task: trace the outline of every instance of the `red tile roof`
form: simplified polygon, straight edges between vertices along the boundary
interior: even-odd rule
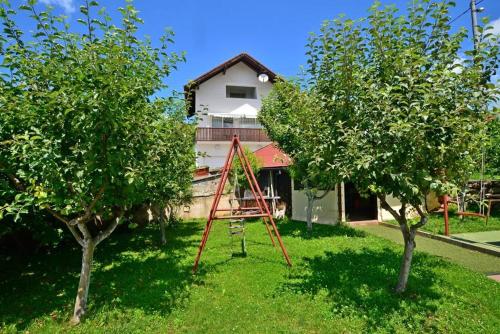
[[[268,168],[287,167],[292,163],[290,158],[273,143],[270,144],[259,149],[254,152],[257,157],[262,163],[264,168]]]

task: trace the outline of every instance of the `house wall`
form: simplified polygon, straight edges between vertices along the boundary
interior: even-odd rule
[[[339,217],[338,202],[338,187],[335,187],[335,190],[331,190],[329,194],[322,199],[314,201],[313,216],[313,223],[330,224],[337,224],[338,221],[346,222],[345,211],[345,200],[343,197],[341,201],[342,209],[342,217]],[[303,190],[295,190],[293,187],[292,194],[292,219],[302,221],[306,221],[307,198]],[[380,201],[377,199],[378,220],[379,222],[383,221],[394,220],[394,218],[390,212],[381,208]],[[396,210],[401,209],[401,203],[395,198],[391,196],[387,196],[387,201],[390,206]],[[409,217],[413,217],[415,213],[409,210],[407,213]],[[344,188],[342,183],[341,188],[342,194],[345,194]]]
[[[222,167],[224,163],[230,148],[231,142],[225,142],[219,141],[217,142],[197,142],[196,147],[197,152],[204,152],[205,156],[201,156],[197,158],[197,162],[198,166],[208,166],[212,168]],[[253,152],[267,145],[267,142],[243,142],[242,145],[249,148]]]
[[[261,98],[267,96],[272,88],[272,82],[261,83],[258,79],[258,73],[241,62],[227,69],[225,74],[221,73],[204,82],[197,88],[195,102],[196,110],[202,110],[201,105],[206,105],[208,114],[235,114],[239,115],[243,114],[249,117],[256,116],[261,107]],[[252,99],[226,98],[226,86],[228,85],[256,87],[257,99]],[[212,127],[208,117],[204,117],[199,124],[200,127]]]
[[[199,218],[208,219],[211,207],[214,199],[214,194],[209,196],[199,196],[193,197],[192,203],[191,203],[180,208],[179,212],[179,216],[183,219],[188,219]],[[221,197],[219,207],[230,207],[229,201],[230,195],[226,194]]]
[[[314,202],[312,220],[314,223],[327,224],[337,224],[339,219],[338,200],[338,196],[337,189],[331,191],[323,198]],[[293,187],[292,192],[292,219],[306,222],[307,198],[303,190],[296,190]]]
[[[235,117],[234,123],[234,127],[240,127],[239,122],[239,117],[244,116],[250,118],[256,118],[261,106],[261,98],[267,96],[272,88],[272,82],[261,83],[258,79],[258,74],[244,63],[240,62],[227,70],[225,74],[221,73],[206,81],[200,85],[196,91],[195,104],[197,110],[202,110],[209,115],[203,115],[199,123],[198,127],[212,127],[211,116],[221,116],[225,115]],[[205,155],[197,157],[197,166],[208,166],[211,168],[219,168],[223,166],[231,142],[215,141],[217,142],[201,141],[196,143],[196,151]],[[257,99],[226,98],[226,85],[256,87]],[[244,146],[248,146],[250,150],[254,151],[270,143],[268,142],[243,142]]]
[[[189,204],[179,208],[179,216],[184,219],[193,218],[208,218],[217,187],[220,180],[220,174],[197,179],[193,181],[192,189],[193,193],[192,202]],[[230,195],[226,193],[222,195],[219,205],[219,208],[225,207],[226,208],[230,207],[229,198],[230,200]]]
[[[394,220],[394,218],[390,212],[386,210],[382,209],[379,198],[378,200],[377,198],[378,210],[378,219],[379,221],[383,221]],[[399,212],[401,208],[401,202],[397,199],[389,195],[386,198],[387,203],[394,209]]]

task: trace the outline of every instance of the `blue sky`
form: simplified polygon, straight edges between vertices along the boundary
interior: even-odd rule
[[[309,32],[317,32],[323,20],[333,18],[340,14],[344,14],[350,18],[364,17],[373,0],[318,0],[298,1],[288,0],[218,1],[186,0],[182,1],[158,0],[136,0],[134,3],[145,22],[139,34],[149,35],[156,41],[167,26],[175,31],[175,44],[171,50],[186,51],[187,62],[180,65],[178,70],[168,79],[169,88],[180,91],[185,83],[230,58],[242,52],[247,52],[276,72],[284,76],[295,76],[299,71],[300,65],[305,64],[305,46]],[[40,0],[40,6],[50,3],[56,7],[56,11],[67,13],[73,24],[78,17],[78,8],[84,0]],[[480,16],[489,16],[491,21],[495,21],[496,31],[500,33],[500,0],[483,0],[478,6],[486,8]],[[100,0],[100,5],[106,7],[114,17],[117,7],[123,5],[125,1],[115,0]],[[450,14],[453,19],[468,8],[469,0],[456,0],[457,5]],[[464,26],[470,28],[470,13],[467,13],[453,23],[454,27]],[[383,4],[394,4],[399,8],[404,9],[410,0],[383,0]],[[14,5],[21,4],[22,0],[13,0]],[[26,23],[22,19],[21,26]]]

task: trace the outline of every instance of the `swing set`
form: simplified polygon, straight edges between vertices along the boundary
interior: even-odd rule
[[[280,248],[289,267],[292,264],[277,228],[272,215],[248,160],[245,154],[238,136],[234,135],[221,175],[219,183],[212,204],[210,212],[197,253],[192,271],[196,273],[202,253],[206,245],[214,220],[220,220],[224,219],[229,220],[229,233],[231,237],[241,234],[241,242],[242,254],[246,256],[245,224],[245,220],[249,218],[262,218],[268,234],[274,247],[276,248],[276,244],[273,236],[273,232],[278,241]],[[232,196],[229,208],[219,208],[219,204],[229,177],[235,156],[238,156],[243,171],[247,180],[254,199],[257,206],[251,207],[242,207],[239,200],[237,207],[233,207],[236,197]],[[235,184],[234,189],[230,189],[234,192],[238,186],[237,179],[235,175]]]
[[[465,185],[463,189],[456,197],[456,199],[451,199],[448,194],[443,196],[443,208],[445,228],[444,234],[448,237],[450,233],[449,226],[449,203],[453,203],[457,205],[458,209],[457,214],[462,220],[466,217],[476,217],[483,218],[486,225],[490,216],[493,204],[500,203],[500,196],[492,193],[486,193],[486,181],[484,180],[485,164],[485,154],[483,150],[481,162],[481,171],[480,180],[472,184],[472,186]],[[467,211],[467,204],[474,201],[478,206],[478,212]],[[475,195],[473,192],[477,190]]]

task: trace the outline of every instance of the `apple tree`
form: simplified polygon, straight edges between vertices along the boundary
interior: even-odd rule
[[[67,227],[82,249],[82,265],[72,322],[79,323],[86,310],[94,249],[113,232],[127,209],[143,202],[145,189],[160,189],[147,183],[153,179],[174,193],[170,180],[180,174],[191,175],[193,130],[167,112],[172,103],[172,99],[159,97],[156,93],[166,87],[166,79],[183,56],[169,51],[173,33],[167,32],[155,47],[149,39],[142,39],[137,36],[138,27],[142,22],[136,9],[128,2],[118,9],[122,20],[115,23],[96,1],[83,1],[78,21],[83,27],[72,30],[65,17],[53,14],[50,8],[44,11],[34,0],[29,0],[15,10],[7,0],[1,0],[0,5],[0,23],[4,29],[0,37],[0,173],[2,177],[2,201],[0,205],[0,214],[17,216],[33,206],[48,212]],[[31,19],[35,28],[32,33],[26,33],[15,24],[21,14]],[[181,141],[176,138],[181,128],[187,130]],[[155,194],[156,201],[166,194]]]

